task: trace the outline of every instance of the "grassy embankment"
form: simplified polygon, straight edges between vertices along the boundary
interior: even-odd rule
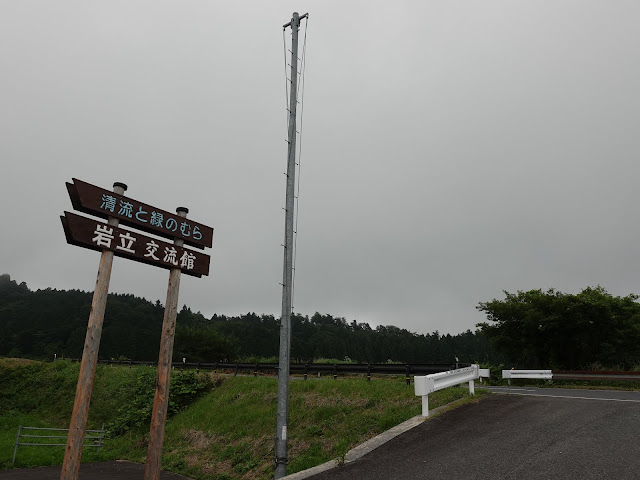
[[[163,468],[204,480],[272,479],[277,385],[274,377],[239,377],[176,372],[172,379],[172,406],[177,413],[167,421],[163,460]],[[358,377],[342,377],[337,380],[292,381],[290,385],[289,444],[289,474],[341,456],[358,444],[420,413],[420,399],[414,395],[413,386],[406,386],[402,377],[375,378],[370,382]],[[0,468],[10,468],[18,425],[56,427],[67,427],[72,408],[79,365],[64,361],[49,364],[0,358]],[[82,461],[99,461],[121,459],[144,462],[149,413],[153,396],[154,369],[149,367],[119,367],[98,365],[89,418],[89,428],[99,428],[104,422],[113,433],[100,452],[85,447]],[[19,447],[16,466],[32,466],[62,464],[63,447],[25,447]],[[468,395],[464,388],[452,388],[430,395],[430,407],[435,408]]]

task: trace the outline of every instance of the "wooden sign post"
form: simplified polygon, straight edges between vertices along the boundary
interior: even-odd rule
[[[212,246],[213,228],[186,219],[188,210],[182,207],[177,209],[176,215],[124,196],[126,185],[115,183],[113,193],[74,178],[74,182],[66,184],[74,209],[107,219],[107,223],[67,212],[61,219],[68,243],[102,252],[87,330],[70,427],[60,480],[78,480],[81,457],[90,401],[94,380],[112,265],[114,255],[149,264],[170,270],[161,341],[156,386],[145,475],[145,480],[158,480],[160,475],[162,448],[169,396],[170,376],[177,312],[179,288],[181,273],[199,277],[209,274],[210,256],[185,247],[185,244],[200,249]],[[173,244],[119,227],[120,222],[127,226],[140,229],[162,237],[175,239]]]
[[[171,367],[177,314],[179,289],[181,272],[179,268],[170,269],[165,309],[164,313],[156,381],[156,389],[151,419],[148,449],[144,475],[144,480],[156,480],[160,478],[163,443],[169,397]],[[177,213],[184,218],[189,211],[185,208],[178,208]],[[177,247],[182,247],[183,240],[176,238],[174,242]]]
[[[114,254],[112,250],[103,249],[101,255],[97,277],[88,324],[78,381],[61,474],[61,480],[77,480],[79,472],[83,444],[98,355],[100,341]],[[114,193],[123,194],[128,187],[121,183],[114,183]],[[114,227],[120,222],[115,218],[108,218],[108,224]]]

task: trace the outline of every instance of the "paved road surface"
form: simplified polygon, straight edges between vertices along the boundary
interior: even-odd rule
[[[611,397],[614,401],[577,398],[561,398],[557,390],[542,389],[549,394],[545,396],[533,396],[537,392],[520,392],[516,395],[493,395],[475,404],[469,404],[429,420],[401,435],[354,462],[311,477],[312,480],[355,480],[494,479],[640,479],[640,448],[637,443],[640,432],[640,396],[634,392],[637,398],[617,398],[620,392],[588,393],[584,391],[569,390],[574,397],[599,396],[603,398]]]
[[[478,388],[485,388],[495,393],[515,395],[555,397],[565,398],[586,399],[605,401],[640,402],[640,392],[636,391],[602,390],[569,389],[557,388],[521,387],[494,387],[478,386]]]
[[[640,448],[637,440],[640,435],[640,392],[627,392],[599,390],[548,389],[528,387],[487,387],[496,394],[475,404],[470,404],[429,420],[390,441],[353,463],[310,477],[314,480],[378,480],[451,479],[631,479],[640,478]],[[144,465],[127,462],[106,462],[98,464],[82,464],[80,479],[85,480],[142,480]],[[0,480],[59,480],[60,466],[23,470],[0,471]],[[189,480],[184,477],[164,472],[161,478],[165,480]]]
[[[144,465],[130,462],[113,461],[91,464],[81,464],[80,472],[79,476],[80,480],[142,480],[144,472]],[[61,471],[61,466],[26,469],[19,469],[4,471],[0,471],[0,480],[59,480]],[[161,480],[190,480],[186,477],[177,475],[162,471]]]

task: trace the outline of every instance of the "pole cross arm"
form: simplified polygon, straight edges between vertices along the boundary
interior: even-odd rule
[[[295,13],[294,12],[294,17],[291,21],[284,25],[283,24],[283,29],[285,29],[290,26],[291,26],[294,21],[297,14]],[[307,18],[309,17],[308,12],[297,18],[297,22],[299,23],[299,21],[305,18]]]

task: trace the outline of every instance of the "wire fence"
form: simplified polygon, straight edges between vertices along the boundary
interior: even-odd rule
[[[19,445],[20,446],[66,446],[69,429],[57,428],[30,427],[19,425],[12,462],[14,466]],[[98,447],[98,452],[103,445],[103,443],[105,433],[104,424],[100,430],[85,430],[85,438],[84,447]],[[60,435],[61,432],[66,432],[66,435]],[[64,442],[65,443],[51,443],[54,442]],[[34,433],[24,433],[25,431]],[[26,441],[21,441],[21,439],[26,439]]]

